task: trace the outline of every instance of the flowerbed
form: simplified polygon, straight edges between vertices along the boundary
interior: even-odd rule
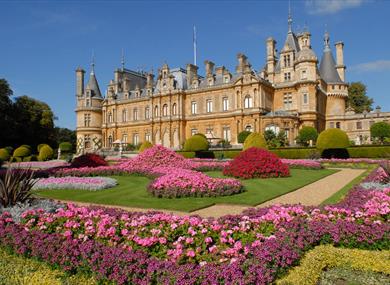
[[[159,173],[163,172],[163,175],[155,179],[148,187],[148,191],[153,195],[157,197],[171,198],[190,197],[211,197],[233,195],[243,191],[243,186],[240,181],[233,179],[212,178],[200,172],[190,170],[167,167],[161,169],[161,167],[153,170],[154,173]]]
[[[287,164],[290,168],[309,169],[321,169],[323,168],[320,162],[316,161],[317,160],[301,159],[281,159],[282,163]]]
[[[53,160],[51,161],[35,161],[27,162],[11,163],[11,167],[16,168],[23,168],[42,169],[46,169],[60,167],[66,167],[70,165],[70,164],[65,161],[59,160]]]
[[[35,190],[43,190],[50,189],[48,190],[59,189],[67,189],[86,190],[93,191],[111,188],[117,185],[117,181],[115,179],[107,177],[77,177],[68,176],[64,177],[57,178],[59,177],[42,178],[38,179],[33,188]]]
[[[359,158],[355,158],[341,159],[331,158],[333,159],[319,159],[317,160],[321,163],[336,163],[355,164],[359,164],[363,163],[368,164],[379,164],[385,162],[386,162],[386,160],[378,159]]]

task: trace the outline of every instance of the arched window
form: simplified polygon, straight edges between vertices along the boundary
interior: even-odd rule
[[[247,125],[245,128],[246,131],[253,132],[253,127],[251,125]]]
[[[108,122],[111,123],[113,122],[113,117],[111,112],[109,112],[108,115]]]
[[[164,104],[162,110],[163,114],[161,114],[165,117],[168,116],[168,105],[166,104]]]
[[[172,106],[172,115],[176,115],[177,113],[177,106],[175,102]]]
[[[127,120],[127,110],[126,109],[122,111],[122,122],[126,122]]]
[[[251,108],[253,107],[253,103],[252,98],[251,96],[247,95],[244,100],[244,108]]]
[[[157,117],[158,117],[158,106],[156,105],[154,109],[154,116]]]
[[[269,130],[273,131],[275,134],[278,134],[280,130],[279,126],[272,124],[270,125],[268,125],[265,129],[266,131]]]
[[[149,107],[146,107],[145,110],[145,119],[150,119],[150,111]]]
[[[133,120],[136,121],[138,120],[138,111],[136,107],[133,111]]]

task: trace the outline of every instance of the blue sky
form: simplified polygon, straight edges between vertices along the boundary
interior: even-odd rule
[[[204,73],[203,61],[208,59],[233,71],[236,64],[236,53],[241,52],[247,55],[253,67],[258,70],[265,65],[265,39],[271,35],[277,40],[280,51],[287,32],[288,1],[178,1],[0,1],[0,33],[2,40],[0,46],[0,78],[6,78],[10,83],[16,96],[27,95],[48,103],[58,118],[56,125],[75,129],[75,68],[82,65],[89,73],[92,50],[94,50],[96,61],[96,73],[102,92],[113,75],[114,68],[120,67],[121,50],[124,49],[127,69],[156,70],[166,61],[170,67],[184,66],[193,61],[192,42],[192,24],[197,26],[199,72]],[[390,111],[389,89],[390,71],[390,1],[338,0],[320,0],[296,1],[291,2],[295,31],[302,29],[306,23],[312,35],[312,45],[318,57],[322,55],[323,37],[326,24],[333,43],[342,40],[345,44],[344,54],[347,67],[347,81],[361,81],[367,85],[369,96],[374,98],[375,105],[381,105],[383,110]]]

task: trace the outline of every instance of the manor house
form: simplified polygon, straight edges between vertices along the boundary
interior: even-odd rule
[[[266,42],[266,64],[257,72],[251,65],[247,57],[240,52],[237,56],[237,66],[232,72],[223,66],[217,66],[210,60],[204,61],[205,69],[204,75],[200,75],[196,65],[187,64],[185,68],[171,68],[165,63],[156,74],[133,71],[123,67],[114,71],[114,79],[110,81],[104,97],[100,91],[93,64],[87,85],[84,86],[84,70],[80,68],[76,69],[77,127],[77,143],[78,151],[90,151],[102,148],[111,148],[115,141],[137,144],[146,141],[177,149],[193,134],[204,133],[213,144],[222,139],[229,141],[233,145],[237,145],[237,135],[244,130],[262,132],[268,129],[278,132],[284,130],[292,146],[301,126],[313,126],[320,132],[326,128],[340,128],[346,131],[352,140],[359,144],[369,139],[369,128],[374,122],[388,120],[390,113],[383,113],[378,109],[371,113],[357,114],[347,108],[348,85],[345,79],[346,68],[343,58],[343,42],[334,43],[336,61],[333,56],[329,33],[325,32],[322,56],[319,58],[311,47],[311,35],[308,30],[295,34],[292,28],[292,20],[289,16],[287,36],[279,53],[276,48],[276,41],[269,37]]]

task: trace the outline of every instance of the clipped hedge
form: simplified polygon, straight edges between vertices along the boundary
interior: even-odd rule
[[[181,155],[186,158],[195,158],[195,152],[191,151],[177,151],[175,152]]]
[[[45,145],[40,148],[39,156],[38,157],[39,161],[44,161],[49,160],[53,158],[54,152],[52,148],[48,145]]]
[[[332,149],[343,149],[348,148],[350,144],[348,136],[345,132],[337,128],[331,128],[333,129],[329,129],[322,131],[318,137],[316,146],[319,150]]]
[[[60,149],[62,153],[68,153],[72,152],[73,148],[72,144],[69,142],[61,142],[59,145],[59,149]]]
[[[276,284],[281,285],[288,285],[293,284],[308,285],[317,284],[323,271],[333,267],[348,267],[355,270],[372,271],[386,274],[390,274],[390,251],[373,251],[357,249],[348,249],[336,248],[330,245],[321,245],[308,252],[301,261],[299,266],[292,269],[289,272],[284,278],[276,281]]]
[[[390,158],[390,145],[386,146],[361,146],[349,147],[348,150],[349,154],[351,158]]]
[[[248,148],[254,147],[267,149],[267,145],[266,140],[265,140],[263,135],[259,133],[255,132],[253,133],[252,133],[245,139],[243,147],[243,150],[250,149]]]
[[[22,146],[18,147],[18,148],[14,150],[13,157],[16,157],[23,158],[31,155],[31,149],[26,147],[27,146]]]
[[[198,134],[196,134],[194,135],[185,141],[184,147],[184,151],[203,151],[208,150],[209,146],[209,144],[207,140],[204,136],[205,135]]]
[[[144,142],[143,142],[139,148],[139,153],[141,153],[145,150],[154,146],[153,145],[151,142],[147,141],[146,141]]]
[[[1,149],[0,150],[0,161],[8,161],[10,158],[10,153],[6,150],[8,149],[3,148]]]

